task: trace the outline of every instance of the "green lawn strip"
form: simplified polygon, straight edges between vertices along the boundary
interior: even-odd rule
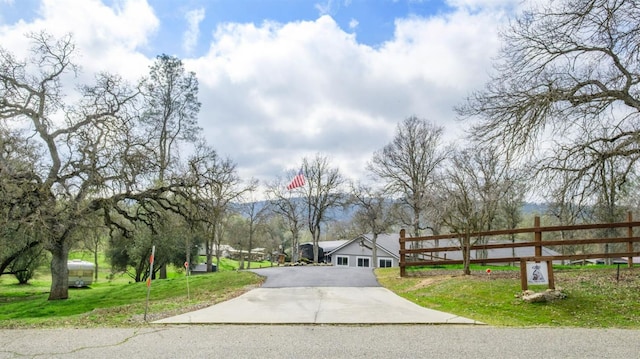
[[[97,283],[88,288],[77,289],[69,288],[69,299],[58,301],[47,301],[49,287],[27,287],[14,284],[6,284],[4,280],[0,284],[0,299],[3,309],[0,313],[0,327],[59,326],[74,325],[87,326],[122,326],[140,324],[140,316],[144,313],[147,290],[146,283]],[[251,272],[236,272],[230,271],[189,277],[189,298],[187,298],[187,278],[183,276],[164,280],[156,280],[151,283],[149,313],[156,317],[176,314],[231,298],[244,292],[249,288],[258,285],[263,279]],[[20,295],[16,287],[24,288],[24,295]],[[36,293],[33,288],[41,288]]]
[[[556,287],[561,287],[568,298],[547,303],[526,303],[515,296],[521,292],[519,279],[489,279],[488,275],[462,276],[459,271],[454,275],[433,274],[425,273],[419,277],[399,278],[399,269],[377,269],[377,273],[381,284],[401,296],[421,306],[454,314],[498,326],[543,326],[568,327],[640,328],[640,268],[628,269],[624,271],[624,280],[616,282],[614,268],[584,268],[579,270],[556,271]],[[529,289],[542,292],[546,287],[537,286]]]

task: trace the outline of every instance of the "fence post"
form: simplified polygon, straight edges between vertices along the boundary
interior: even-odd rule
[[[405,259],[406,257],[404,252],[405,250],[405,229],[401,229],[400,232],[399,245],[400,243],[400,260],[399,264],[400,268],[400,274],[401,278],[406,276]]]
[[[526,262],[527,262],[525,258],[520,258],[520,270],[521,286],[521,290],[525,292],[528,288],[528,284],[526,268]]]
[[[535,249],[535,257],[539,257],[542,256],[542,233],[540,230],[536,230],[534,233]],[[534,220],[534,227],[539,229],[540,225],[540,217],[535,215]]]
[[[553,271],[553,265],[552,260],[546,262],[548,279],[548,287],[551,289],[555,289],[555,281]]]
[[[627,230],[627,235],[630,241],[627,244],[627,252],[631,253],[631,251],[632,253],[634,248],[633,241],[631,240],[633,237],[633,227],[629,226]],[[633,256],[629,255],[628,258],[628,267],[631,268],[633,267]],[[633,220],[632,212],[630,211],[629,210],[627,218],[628,222],[632,222]]]

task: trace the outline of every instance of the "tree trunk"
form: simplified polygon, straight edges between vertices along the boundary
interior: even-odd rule
[[[291,252],[290,263],[294,263],[298,261],[298,249],[299,237],[298,239],[299,233],[296,231],[292,231],[292,237]]]
[[[251,263],[252,257],[251,259],[252,249],[252,242],[253,236],[251,233],[249,236],[248,254],[247,270],[251,268]]]
[[[373,268],[377,268],[378,267],[377,258],[377,238],[378,234],[377,233],[373,233],[372,238],[372,262],[373,260],[372,266]]]
[[[213,256],[209,253],[207,253],[206,268],[206,272],[212,272],[213,264]],[[219,256],[216,255],[217,264],[219,267]]]
[[[318,263],[319,261],[319,240],[321,236],[321,231],[320,226],[317,226],[315,231],[312,233],[313,241],[313,263]]]
[[[50,294],[48,300],[59,300],[68,299],[68,269],[67,265],[69,250],[68,245],[63,241],[56,241],[49,250],[52,255],[51,264],[51,274],[52,280]]]
[[[159,279],[167,279],[167,272],[166,263],[161,265],[159,276]]]
[[[463,240],[462,252],[463,256],[463,265],[464,269],[463,270],[465,275],[469,275],[471,274],[470,267],[470,238],[468,234],[465,234],[465,236]]]
[[[212,261],[214,249],[213,246],[215,242],[215,238],[213,239],[205,238],[205,242],[206,264],[206,272],[211,272],[212,270]],[[218,252],[219,250],[219,245],[215,250],[215,255],[217,259],[218,267],[219,269],[219,256]]]
[[[95,267],[94,274],[94,281],[97,282],[98,280],[98,271],[99,267],[98,262],[98,246],[96,245],[94,252],[94,263]]]

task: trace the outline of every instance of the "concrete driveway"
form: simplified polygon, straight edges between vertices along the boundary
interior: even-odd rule
[[[473,320],[442,312],[421,307],[380,286],[371,268],[352,268],[313,266],[305,267],[277,267],[253,270],[267,278],[262,287],[248,292],[236,298],[196,311],[153,322],[159,324],[203,324],[207,323],[228,324],[483,324]]]

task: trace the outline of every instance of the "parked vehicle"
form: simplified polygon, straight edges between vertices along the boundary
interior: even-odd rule
[[[95,267],[94,263],[84,261],[77,259],[75,259],[67,262],[69,274],[68,275],[68,287],[83,287],[91,285],[93,280],[94,273]]]

